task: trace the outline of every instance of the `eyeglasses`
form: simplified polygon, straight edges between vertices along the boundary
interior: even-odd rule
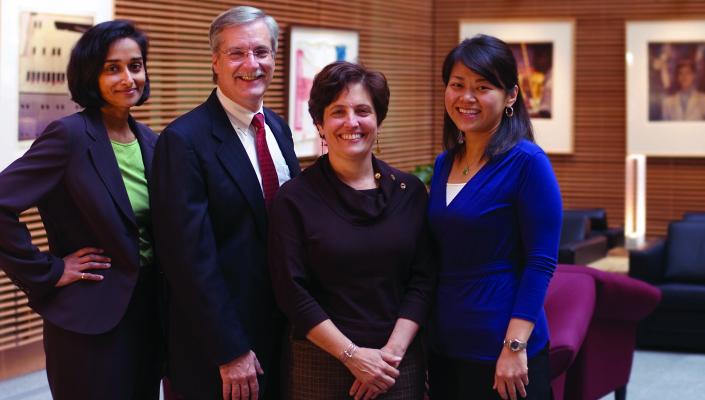
[[[251,53],[255,58],[257,60],[264,60],[273,54],[272,50],[266,47],[259,47],[252,50],[246,50],[239,48],[232,48],[225,50],[220,51],[231,61],[234,62],[242,62],[246,60]]]

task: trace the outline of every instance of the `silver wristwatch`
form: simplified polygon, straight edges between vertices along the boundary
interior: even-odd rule
[[[527,342],[523,342],[518,339],[505,339],[503,343],[503,345],[509,349],[514,352],[519,352],[517,351],[525,350],[527,347]]]

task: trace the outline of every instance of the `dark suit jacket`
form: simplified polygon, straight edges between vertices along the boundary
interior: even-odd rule
[[[272,352],[280,338],[278,311],[275,306],[266,263],[266,212],[262,191],[251,162],[214,91],[206,102],[172,122],[160,136],[155,150],[153,183],[151,187],[155,248],[166,277],[169,294],[167,318],[168,322],[168,374],[176,390],[188,398],[208,399],[218,397],[222,391],[218,367],[251,350],[255,352],[265,371],[259,382],[266,389],[266,380],[276,381],[278,372]],[[291,132],[286,123],[271,110],[265,109],[265,121],[272,131],[288,165],[292,178],[301,170],[294,151]]]
[[[139,267],[138,228],[108,135],[99,112],[82,111],[52,122],[26,153],[0,173],[0,266],[17,285],[27,293],[31,307],[47,320],[64,329],[85,334],[98,334],[106,332],[116,326],[125,313],[138,277]],[[90,272],[104,275],[105,279],[99,282],[76,282],[61,288],[54,287],[64,270],[63,257],[87,246],[102,248],[111,259],[112,268]],[[42,253],[32,244],[30,234],[18,217],[21,212],[37,205],[48,236],[50,253]],[[157,137],[150,129],[130,118],[130,125],[139,142],[148,180],[153,152]]]

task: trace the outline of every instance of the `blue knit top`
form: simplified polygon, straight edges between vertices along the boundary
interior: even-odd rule
[[[546,346],[549,335],[543,304],[547,288],[556,265],[562,218],[562,205],[558,184],[546,154],[536,144],[523,140],[507,152],[493,158],[472,177],[452,201],[446,207],[446,187],[453,160],[445,151],[436,160],[431,187],[429,209],[429,221],[440,256],[439,284],[430,330],[431,344],[434,351],[443,356],[481,362],[493,362],[499,357],[510,318],[519,318],[534,322],[535,326],[528,345],[528,356],[532,357]]]

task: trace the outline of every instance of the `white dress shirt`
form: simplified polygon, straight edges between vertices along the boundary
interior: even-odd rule
[[[217,96],[227,115],[230,122],[247,153],[256,174],[262,190],[262,181],[256,151],[255,137],[256,133],[255,129],[251,124],[253,118],[256,113],[261,113],[265,116],[265,124],[266,142],[276,170],[280,186],[291,178],[290,172],[276,139],[267,123],[262,104],[257,112],[253,112],[246,109],[233,101],[223,94],[219,87],[216,89]]]

